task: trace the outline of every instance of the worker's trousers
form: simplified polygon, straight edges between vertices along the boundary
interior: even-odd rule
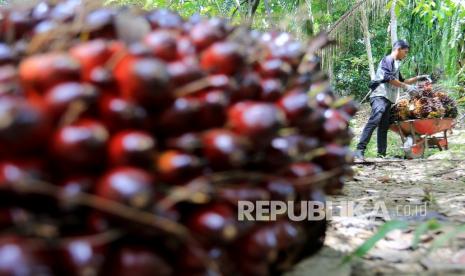
[[[387,98],[378,96],[370,98],[371,110],[370,118],[364,128],[358,144],[356,149],[364,151],[371,138],[373,132],[377,127],[377,141],[378,155],[386,155],[387,143],[387,134],[389,127],[390,121],[390,117],[391,103]]]

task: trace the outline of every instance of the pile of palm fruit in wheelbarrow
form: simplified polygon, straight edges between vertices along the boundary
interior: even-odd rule
[[[458,112],[456,103],[443,89],[439,88],[433,89],[433,86],[431,82],[425,82],[418,86],[419,87],[419,91],[409,99],[405,98],[401,99],[392,107],[391,114],[391,122],[397,122],[412,119],[421,119],[444,118],[457,118]]]
[[[336,98],[315,54],[330,42],[323,33],[304,44],[281,32],[260,33],[245,26],[234,26],[222,19],[194,17],[184,19],[174,12],[166,10],[139,11],[130,9],[103,7],[94,1],[69,0],[65,1],[23,1],[19,4],[3,6],[0,11],[0,275],[266,275],[280,273],[321,248],[325,237],[326,220],[292,221],[284,214],[272,219],[238,221],[237,206],[239,201],[276,200],[294,203],[297,214],[303,200],[324,201],[324,194],[338,192],[351,172],[350,133],[348,122],[356,109],[353,101]]]

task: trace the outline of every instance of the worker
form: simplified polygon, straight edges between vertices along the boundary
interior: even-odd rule
[[[387,133],[389,126],[391,105],[395,103],[399,97],[401,89],[404,89],[410,96],[419,90],[413,84],[419,81],[426,80],[430,77],[427,75],[422,75],[408,79],[404,79],[400,73],[400,61],[404,59],[408,54],[410,46],[405,40],[398,40],[393,45],[391,53],[383,58],[379,63],[374,81],[370,82],[371,93],[370,97],[371,113],[368,121],[363,130],[358,144],[356,148],[355,159],[359,161],[364,161],[364,155],[367,145],[371,138],[373,132],[377,127],[377,149],[378,157],[385,158],[387,147]]]

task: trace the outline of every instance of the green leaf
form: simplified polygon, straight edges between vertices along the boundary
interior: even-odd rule
[[[431,246],[429,247],[428,252],[429,253],[433,252],[432,251],[437,249],[441,247],[448,241],[454,238],[459,234],[465,232],[465,224],[462,225],[457,227],[454,230],[443,234],[434,240]]]
[[[351,261],[355,257],[360,258],[367,254],[369,250],[370,250],[375,246],[378,241],[382,239],[390,232],[397,229],[407,229],[408,223],[404,221],[393,220],[385,223],[381,226],[375,234],[358,247],[355,251],[348,255],[343,258],[341,265],[343,265]]]
[[[416,248],[418,246],[420,239],[420,237],[428,231],[433,230],[439,229],[441,226],[436,219],[432,219],[423,223],[416,228],[414,234],[412,245],[413,248]]]

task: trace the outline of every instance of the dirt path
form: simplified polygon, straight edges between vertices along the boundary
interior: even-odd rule
[[[332,202],[334,211],[347,205],[347,201],[353,201],[356,206],[365,206],[359,214],[352,217],[346,216],[334,217],[330,220],[324,249],[314,257],[301,262],[288,276],[311,275],[459,275],[465,275],[465,231],[458,235],[443,246],[428,253],[429,249],[443,233],[449,233],[461,225],[465,224],[465,160],[465,152],[460,145],[465,145],[465,129],[455,129],[450,138],[451,151],[433,153],[427,160],[404,160],[398,159],[393,162],[371,158],[369,161],[380,161],[369,165],[354,165],[355,175],[353,180],[347,182],[342,195],[328,197],[327,200]],[[344,255],[353,251],[376,232],[383,223],[389,219],[405,221],[409,224],[408,229],[392,231],[362,258],[358,258],[348,264],[339,266]],[[414,232],[422,223],[435,218],[442,227],[421,236],[421,241],[417,249],[412,247]],[[384,212],[381,208],[383,204],[388,212]]]

